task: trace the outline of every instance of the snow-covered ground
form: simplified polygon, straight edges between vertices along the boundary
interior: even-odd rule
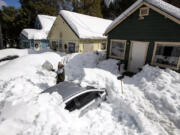
[[[29,53],[31,51],[24,49],[25,50],[8,49],[6,50],[0,50],[0,56],[4,57],[5,56],[15,54],[20,56],[20,57],[11,61],[0,63],[0,135],[72,135],[70,134],[77,135],[101,135],[99,134],[108,135],[180,135],[180,74],[168,69],[164,70],[146,65],[141,72],[131,78],[125,76],[121,86],[121,81],[117,80],[118,71],[116,65],[117,61],[112,59],[106,60],[101,60],[100,56],[95,53],[78,54],[70,54],[66,55],[53,52],[46,52],[37,54]],[[61,96],[56,93],[50,94],[41,94],[41,92],[51,86],[55,85],[56,81],[56,74],[42,69],[42,64],[47,60],[52,63],[52,64],[56,70],[58,61],[62,61],[65,65],[66,79],[74,82],[79,83],[83,86],[90,85],[107,89],[108,93],[107,101],[102,103],[100,107],[89,111],[81,117],[79,117],[79,112],[77,111],[70,113],[64,109],[62,102]]]

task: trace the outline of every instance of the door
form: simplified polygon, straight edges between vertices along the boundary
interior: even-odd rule
[[[75,43],[71,42],[69,44],[68,42],[69,49],[69,53],[74,53],[75,51]]]
[[[142,68],[144,66],[147,54],[149,42],[144,42],[132,41],[131,44],[131,49],[129,59],[129,63],[128,70],[131,72],[138,72],[140,68]]]
[[[89,43],[85,44],[84,43],[84,47],[83,52],[91,52],[95,49],[93,49],[93,44]]]

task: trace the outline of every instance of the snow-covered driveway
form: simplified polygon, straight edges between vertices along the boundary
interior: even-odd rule
[[[116,79],[118,72],[116,66],[117,60],[109,60],[99,61],[99,56],[94,53],[65,55],[61,55],[53,52],[48,52],[37,54],[28,54],[29,50],[15,50],[14,48],[12,53],[11,50],[1,50],[3,53],[3,57],[8,54],[19,54],[20,58],[0,64],[0,135],[72,135],[101,135],[158,135],[180,135],[180,74],[168,69],[164,70],[146,65],[141,72],[131,78],[125,77],[123,81],[123,91],[122,89],[120,81]],[[66,79],[74,82],[79,83],[83,86],[89,85],[93,85],[97,87],[102,87],[108,89],[108,96],[107,101],[102,103],[100,107],[96,109],[88,111],[83,117],[79,118],[78,116],[79,112],[77,111],[70,113],[62,108],[64,108],[61,97],[56,93],[50,94],[39,94],[44,90],[51,86],[55,85],[55,73],[44,70],[41,66],[46,60],[50,61],[56,69],[58,61],[62,61],[65,63]]]

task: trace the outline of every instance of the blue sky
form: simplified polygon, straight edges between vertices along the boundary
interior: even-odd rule
[[[0,0],[0,4],[1,2],[1,1],[6,3],[7,6],[14,6],[16,8],[20,8],[20,5],[19,0]]]

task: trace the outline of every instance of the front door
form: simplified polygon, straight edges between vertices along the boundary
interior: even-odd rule
[[[74,53],[75,51],[75,43],[71,42],[68,43],[69,49],[69,53]]]
[[[149,42],[144,42],[132,41],[131,44],[131,49],[129,59],[129,63],[128,70],[131,72],[135,72],[133,73],[140,71],[138,70],[144,66],[147,54]]]
[[[89,43],[85,44],[84,43],[84,47],[83,52],[92,52],[93,50],[93,46],[94,48],[93,44]]]

